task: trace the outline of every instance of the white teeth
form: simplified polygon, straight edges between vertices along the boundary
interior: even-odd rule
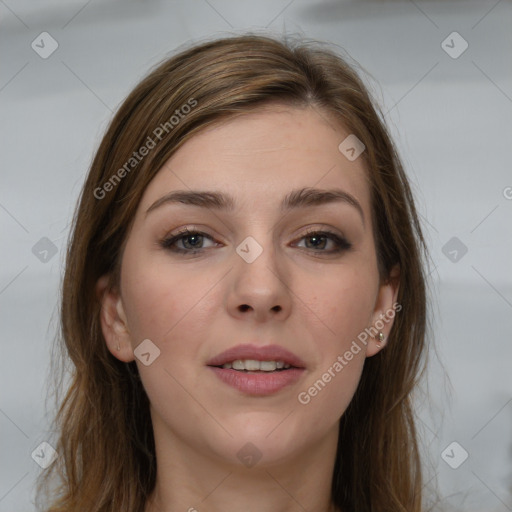
[[[245,369],[249,371],[257,371],[261,369],[260,366],[260,362],[256,360],[245,360],[245,364]],[[243,361],[242,361],[241,362],[243,365],[244,363]]]
[[[260,364],[260,370],[265,371],[275,371],[277,367],[277,362],[273,361],[261,361]]]
[[[249,371],[260,371],[271,372],[277,369],[286,369],[291,367],[291,365],[282,361],[268,361],[246,360],[235,360],[230,363],[224,363],[222,366],[223,369],[246,370]]]

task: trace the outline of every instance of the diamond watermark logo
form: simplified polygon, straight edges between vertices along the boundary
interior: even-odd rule
[[[441,458],[453,469],[457,469],[459,467],[465,462],[469,455],[467,451],[458,443],[455,441],[449,445],[445,448],[441,454]]]
[[[34,51],[43,59],[48,59],[57,49],[59,45],[57,41],[47,32],[42,32],[32,41],[31,46]]]
[[[262,254],[263,250],[262,246],[252,237],[248,236],[237,246],[236,251],[247,263],[252,263]]]
[[[161,352],[160,349],[149,339],[145,339],[138,345],[134,351],[134,354],[140,362],[146,366],[150,365],[160,356]]]
[[[442,252],[448,259],[454,263],[458,263],[464,256],[468,251],[467,247],[460,239],[456,237],[452,237],[442,248]]]
[[[38,445],[36,449],[32,452],[31,456],[34,461],[43,469],[48,468],[56,459],[58,455],[56,450],[47,442],[43,442]]]
[[[250,468],[256,465],[262,457],[261,451],[252,443],[248,442],[237,452],[237,457],[246,467]]]
[[[363,153],[366,148],[362,141],[354,134],[351,134],[341,142],[338,147],[339,151],[350,161],[354,161]]]
[[[42,237],[32,248],[32,253],[43,263],[47,263],[58,251],[57,247],[51,240],[46,237]]]
[[[467,49],[469,45],[468,43],[458,32],[454,31],[445,38],[441,43],[441,47],[452,59],[456,59],[460,57]]]

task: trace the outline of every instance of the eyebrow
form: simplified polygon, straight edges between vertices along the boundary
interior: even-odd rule
[[[292,191],[283,198],[280,207],[281,212],[283,212],[303,207],[309,207],[339,202],[345,203],[355,207],[359,213],[364,225],[365,221],[364,213],[361,205],[355,197],[349,193],[341,189],[336,188],[327,190],[307,187]],[[146,211],[146,216],[152,211],[165,204],[179,203],[187,205],[211,209],[231,211],[235,209],[236,202],[233,197],[221,192],[210,191],[178,190],[169,193],[154,202]]]

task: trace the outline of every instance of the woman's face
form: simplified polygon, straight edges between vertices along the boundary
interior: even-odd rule
[[[358,336],[391,308],[397,294],[395,285],[380,283],[371,224],[370,194],[362,158],[348,159],[337,146],[350,134],[313,109],[282,108],[263,109],[213,126],[193,137],[172,156],[147,187],[139,205],[122,257],[120,294],[112,290],[104,296],[102,323],[109,350],[120,360],[136,362],[151,405],[152,424],[159,434],[227,462],[246,465],[248,456],[270,465],[317,448],[327,439],[335,443],[339,420],[355,393],[366,357],[374,355],[384,344],[370,338],[364,344]],[[381,330],[387,335],[391,327],[391,320]],[[170,193],[182,192],[176,201]],[[322,193],[307,195],[314,188]]]

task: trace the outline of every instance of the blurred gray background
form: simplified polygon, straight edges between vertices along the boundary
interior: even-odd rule
[[[510,1],[372,0],[159,1],[109,0],[0,0],[0,88],[2,157],[0,199],[1,244],[0,289],[1,346],[0,373],[0,512],[33,512],[33,485],[40,468],[35,461],[42,442],[50,441],[45,404],[50,348],[58,323],[56,309],[67,234],[75,202],[95,150],[113,112],[148,69],[185,43],[249,30],[273,34],[294,33],[339,45],[369,73],[364,78],[381,106],[413,185],[433,260],[431,275],[432,322],[436,349],[431,351],[431,363],[422,394],[418,394],[417,411],[424,453],[427,488],[438,485],[440,511],[512,512],[512,170],[512,5]]]

